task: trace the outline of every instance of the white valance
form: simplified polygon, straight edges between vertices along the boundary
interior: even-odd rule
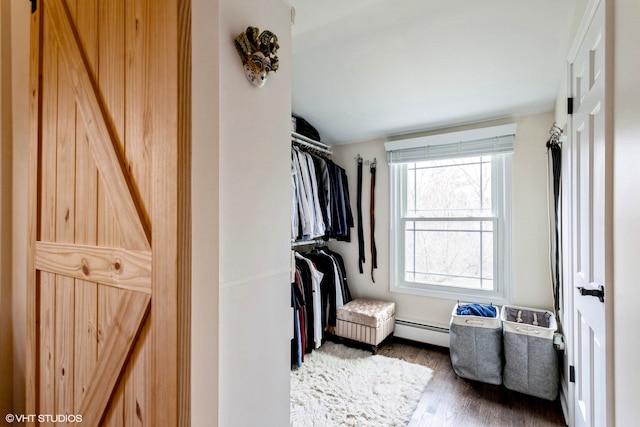
[[[408,163],[427,160],[497,154],[503,154],[514,153],[514,141],[517,125],[512,123],[507,125],[495,126],[470,130],[396,140],[385,143],[389,164],[396,163]]]

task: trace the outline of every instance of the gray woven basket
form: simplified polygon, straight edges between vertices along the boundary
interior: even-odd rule
[[[503,325],[503,336],[505,363],[503,374],[503,382],[506,388],[519,392],[549,400],[554,400],[558,394],[559,376],[557,352],[553,344],[553,339],[557,326],[555,316],[549,311],[513,306],[503,306],[501,313],[501,318]]]
[[[460,315],[456,314],[458,306],[457,303],[453,309],[449,329],[450,356],[453,369],[458,376],[469,379],[497,385],[502,384],[502,327],[500,318],[497,313],[495,318],[487,317]]]

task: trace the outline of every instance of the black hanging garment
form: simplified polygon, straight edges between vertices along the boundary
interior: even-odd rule
[[[371,274],[372,282],[376,283],[375,282],[374,275],[374,269],[377,268],[377,251],[375,241],[375,217],[374,210],[375,202],[374,198],[375,190],[376,166],[376,160],[374,159],[370,166],[371,182],[370,193],[370,227],[371,249]]]
[[[561,160],[562,152],[560,144],[552,138],[547,143],[547,151],[551,153],[552,162],[553,192],[555,228],[555,251],[554,255],[555,259],[554,290],[554,308],[557,314],[559,307],[560,277],[560,246],[560,235],[559,200],[561,188]]]
[[[351,240],[351,228],[353,228],[354,224],[348,188],[348,180],[345,169],[342,168],[336,165],[339,172],[338,182],[339,182],[340,199],[343,224],[343,234],[336,236],[336,240],[350,242]]]
[[[362,223],[362,189],[363,167],[363,159],[358,155],[357,164],[357,203],[358,237],[359,259],[358,261],[359,265],[359,271],[361,275],[363,272],[363,264],[365,261],[364,236],[363,228]]]

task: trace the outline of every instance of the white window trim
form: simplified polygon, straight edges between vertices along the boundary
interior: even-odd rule
[[[401,214],[406,211],[406,166],[399,164],[390,164],[390,258],[390,292],[419,295],[468,302],[503,304],[508,304],[512,302],[513,277],[512,270],[512,247],[511,234],[512,226],[511,222],[512,214],[512,154],[506,154],[493,156],[492,164],[492,174],[494,174],[492,194],[502,193],[503,204],[499,215],[500,219],[494,231],[497,243],[494,247],[495,270],[494,275],[494,290],[490,291],[435,285],[418,284],[406,281],[404,275],[404,229],[400,229],[404,223]],[[390,151],[394,148],[386,147]]]

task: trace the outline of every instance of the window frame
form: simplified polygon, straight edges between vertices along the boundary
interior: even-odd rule
[[[492,291],[442,285],[428,284],[407,281],[405,277],[405,223],[414,217],[406,217],[407,207],[407,163],[389,164],[390,195],[390,292],[409,294],[461,301],[484,303],[509,304],[512,298],[512,245],[511,241],[512,205],[512,154],[498,154],[486,153],[491,156],[492,184],[492,205],[493,215],[486,217],[471,217],[481,220],[495,220],[493,245],[494,255],[494,287]]]

